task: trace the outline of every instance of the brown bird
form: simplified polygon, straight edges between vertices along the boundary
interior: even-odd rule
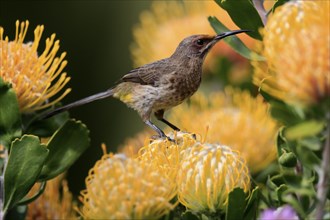
[[[90,96],[54,110],[46,114],[43,118],[47,118],[69,109],[89,103],[93,101],[106,98],[110,96],[117,98],[138,112],[144,123],[156,131],[161,138],[166,137],[165,133],[158,127],[149,120],[153,112],[156,118],[166,124],[174,130],[179,131],[180,129],[165,119],[164,118],[164,112],[169,109],[180,104],[186,99],[192,96],[197,90],[201,82],[202,71],[202,67],[205,57],[213,46],[220,40],[226,37],[245,32],[249,30],[236,30],[222,33],[216,36],[202,35],[193,35],[188,37],[181,41],[173,54],[169,57],[137,68],[130,71],[120,79],[116,85],[106,91]]]

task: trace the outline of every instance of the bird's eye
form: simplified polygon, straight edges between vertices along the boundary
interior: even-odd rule
[[[196,42],[197,45],[199,46],[203,46],[204,42],[204,40],[200,39],[199,38]]]

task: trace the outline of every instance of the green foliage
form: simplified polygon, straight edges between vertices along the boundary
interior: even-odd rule
[[[268,200],[267,203],[271,204],[276,207],[286,204],[290,204],[298,213],[302,218],[306,218],[313,210],[316,200],[316,191],[315,186],[316,182],[316,174],[318,171],[321,160],[320,156],[318,152],[322,147],[318,136],[322,135],[324,128],[324,123],[312,120],[281,128],[277,138],[278,156],[278,160],[280,167],[278,174],[269,177],[266,185],[268,190],[264,192],[267,196]]]
[[[47,144],[41,144],[39,138],[33,135],[25,135],[20,139],[15,140],[12,144],[10,150],[9,158],[5,172],[5,212],[19,203],[29,191],[35,182],[40,181],[46,181],[52,179],[66,170],[73,164],[86,149],[90,145],[89,132],[84,124],[78,121],[73,120],[69,120],[55,132]]]
[[[69,114],[68,112],[64,112],[49,118],[42,120],[36,120],[36,118],[40,115],[36,115],[35,118],[31,118],[31,116],[29,116],[23,115],[23,122],[25,129],[25,133],[33,134],[40,137],[44,137],[46,138],[52,136],[55,131],[60,127],[68,120],[69,120]]]
[[[222,39],[238,53],[244,57],[251,60],[256,60],[261,61],[265,60],[264,57],[261,56],[251,51],[239,38],[235,36],[232,36],[230,37]],[[229,31],[229,29],[224,25],[215,17],[210,16],[208,19],[211,25],[218,35],[220,33]],[[246,32],[246,34],[250,33],[251,32]]]
[[[9,84],[7,84],[3,81],[1,77],[0,78],[0,146],[1,144],[8,148],[10,144],[11,140],[12,140],[16,137],[19,137],[21,134],[21,117],[19,111],[19,107],[15,92],[14,91]]]
[[[251,1],[251,0],[240,1],[234,0],[215,0],[218,5],[225,10],[226,10],[229,15],[236,25],[242,29],[251,30],[252,30],[252,32],[248,32],[247,34],[252,37],[259,40],[262,40],[262,37],[259,32],[259,28],[261,28],[264,26],[260,17],[256,9]]]
[[[225,219],[228,220],[234,220],[238,219],[251,220],[256,218],[257,213],[257,209],[259,202],[260,198],[259,193],[259,188],[257,187],[252,190],[251,189],[251,194],[247,195],[241,188],[236,188],[234,189],[229,193],[228,202],[227,206]]]
[[[245,206],[245,195],[244,191],[240,188],[235,188],[234,190],[229,193],[227,209],[226,214],[226,220],[232,220],[239,219],[243,219]]]
[[[292,167],[291,168],[296,166],[297,164],[297,159],[294,153],[292,152],[284,152],[279,158],[278,160],[279,164],[283,166],[284,167],[288,167],[288,168]]]
[[[271,13],[274,13],[276,9],[280,6],[281,6],[290,1],[291,0],[277,0],[273,6],[271,11],[273,12]]]
[[[181,217],[182,220],[199,220],[200,218],[193,213],[189,211],[186,211],[186,213],[185,211]]]
[[[248,201],[245,208],[244,215],[244,220],[251,220],[256,219],[257,215],[257,209],[259,204],[260,196],[260,192],[259,187],[257,187],[253,189],[248,199]]]
[[[64,172],[74,163],[90,144],[89,132],[85,125],[79,121],[69,119],[68,113],[63,113],[48,119],[43,120],[39,120],[37,113],[29,115],[22,115],[19,110],[18,101],[14,90],[0,78],[0,144],[6,146],[5,150],[9,152],[9,157],[4,169],[4,205],[3,210],[6,214],[11,208],[12,212],[8,216],[25,216],[18,210],[22,210],[17,206],[33,201],[43,192],[43,188],[35,195],[29,199],[25,197],[36,182],[41,181],[45,184],[45,181],[52,179]],[[47,144],[42,144],[40,139],[51,137]]]
[[[292,140],[301,139],[307,137],[312,137],[318,135],[324,128],[324,122],[320,121],[312,120],[308,120],[310,121],[305,121],[296,125],[292,126],[287,129],[286,130],[285,135],[288,140]]]
[[[63,126],[56,131],[47,144],[47,148],[50,150],[49,155],[46,160],[39,177],[39,181],[43,181],[51,179],[55,177],[66,170],[78,159],[82,152],[86,150],[89,145],[90,141],[89,136],[89,132],[85,125],[80,122],[71,119],[66,122]]]
[[[295,124],[301,122],[304,118],[305,116],[301,109],[298,107],[293,107],[286,104],[285,103],[273,100],[271,101],[269,101],[269,102],[271,106],[271,113],[272,117],[277,119],[280,122],[285,125],[290,124]]]
[[[282,124],[285,125],[290,125],[299,123],[303,121],[306,117],[306,112],[299,106],[295,106],[289,105],[280,100],[277,99],[265,92],[261,90],[260,89],[260,93],[264,98],[270,105],[270,112],[273,118],[274,118]]]
[[[41,144],[38,137],[30,135],[24,135],[21,139],[17,139],[12,143],[11,150],[5,172],[4,186],[5,191],[5,195],[4,210],[5,212],[17,204],[29,191],[33,185],[36,181],[41,171],[43,165],[48,155],[49,151],[45,145]]]

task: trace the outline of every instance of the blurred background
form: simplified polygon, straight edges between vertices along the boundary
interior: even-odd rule
[[[124,74],[133,68],[130,52],[130,46],[132,42],[132,27],[139,22],[139,13],[150,6],[151,1],[5,1],[1,0],[0,7],[0,26],[4,27],[6,36],[13,40],[15,36],[15,20],[29,20],[30,24],[27,35],[26,41],[33,41],[33,31],[37,25],[43,24],[45,27],[39,50],[43,50],[45,39],[56,32],[56,39],[60,39],[60,49],[58,53],[67,52],[66,60],[69,62],[65,69],[71,79],[68,85],[73,91],[63,99],[62,103],[66,104],[89,95],[105,90],[110,87]],[[132,136],[145,126],[135,111],[128,109],[125,105],[114,99],[109,99],[96,102],[70,111],[70,116],[84,122],[90,130],[91,146],[71,168],[67,174],[70,190],[77,195],[84,186],[84,181],[88,171],[102,155],[101,143],[105,143],[110,151],[114,151],[127,137]]]

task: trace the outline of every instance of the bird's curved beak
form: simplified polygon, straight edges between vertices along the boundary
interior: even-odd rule
[[[240,34],[238,33],[250,32],[250,30],[235,30],[233,31],[224,32],[220,34],[219,34],[214,37],[214,40],[217,41],[226,37],[233,35]]]
[[[203,50],[201,50],[201,56],[202,56],[206,57],[205,56],[210,49],[220,40],[226,37],[233,35],[240,34],[238,33],[250,32],[250,30],[234,30],[232,31],[224,32],[215,36],[206,46],[206,47],[203,48]]]

